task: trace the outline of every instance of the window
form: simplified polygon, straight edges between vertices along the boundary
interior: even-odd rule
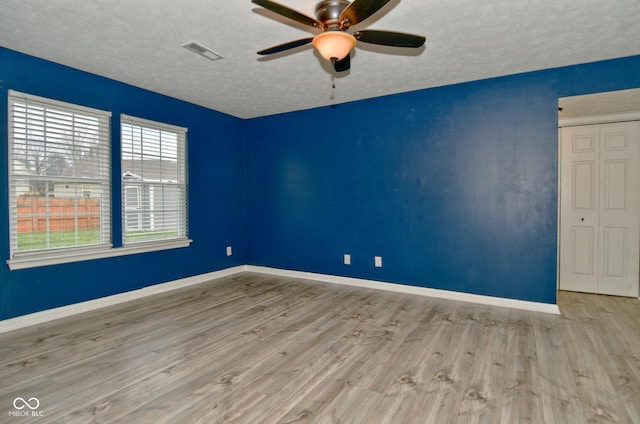
[[[187,129],[123,115],[121,121],[122,218],[123,245],[128,246],[139,243],[150,242],[163,242],[168,240],[187,239],[186,200],[186,137]]]
[[[12,270],[40,266],[184,247],[192,242],[187,238],[186,175],[186,129],[122,115],[121,140],[122,191],[120,200],[111,198],[111,112],[84,107],[9,90],[8,102],[9,154],[10,257],[7,263]],[[112,249],[111,202],[122,205],[122,245]]]
[[[10,90],[8,98],[9,105],[9,182],[10,204],[10,260],[27,257],[49,257],[62,254],[69,256],[89,250],[109,249],[111,245],[110,200],[110,121],[111,113],[51,100]]]

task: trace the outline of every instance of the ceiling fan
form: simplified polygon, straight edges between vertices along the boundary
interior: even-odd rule
[[[366,43],[395,47],[418,48],[422,46],[426,40],[424,36],[389,31],[371,30],[357,30],[352,34],[346,31],[352,26],[361,23],[387,4],[391,0],[354,0],[350,2],[346,0],[322,0],[315,7],[316,18],[310,17],[287,7],[269,0],[252,0],[253,3],[287,18],[322,31],[316,36],[292,41],[256,52],[261,55],[270,55],[312,43],[324,58],[331,61],[337,73],[350,70],[350,53],[358,41]]]

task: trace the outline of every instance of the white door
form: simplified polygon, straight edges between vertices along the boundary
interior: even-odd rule
[[[619,123],[562,128],[561,133],[560,258],[560,289],[596,293],[637,297],[638,286],[640,259],[640,151],[640,122],[625,122]]]

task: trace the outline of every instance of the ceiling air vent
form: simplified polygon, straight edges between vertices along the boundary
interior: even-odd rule
[[[190,42],[183,45],[183,47],[200,55],[210,60],[215,61],[223,58],[223,56],[216,52],[196,42]]]

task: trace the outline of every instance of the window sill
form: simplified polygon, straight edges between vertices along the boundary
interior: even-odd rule
[[[189,239],[181,239],[152,243],[143,243],[122,247],[79,252],[64,252],[28,257],[24,257],[7,260],[7,264],[10,270],[16,270],[46,266],[114,257],[130,255],[151,252],[172,249],[187,247],[193,242]]]

